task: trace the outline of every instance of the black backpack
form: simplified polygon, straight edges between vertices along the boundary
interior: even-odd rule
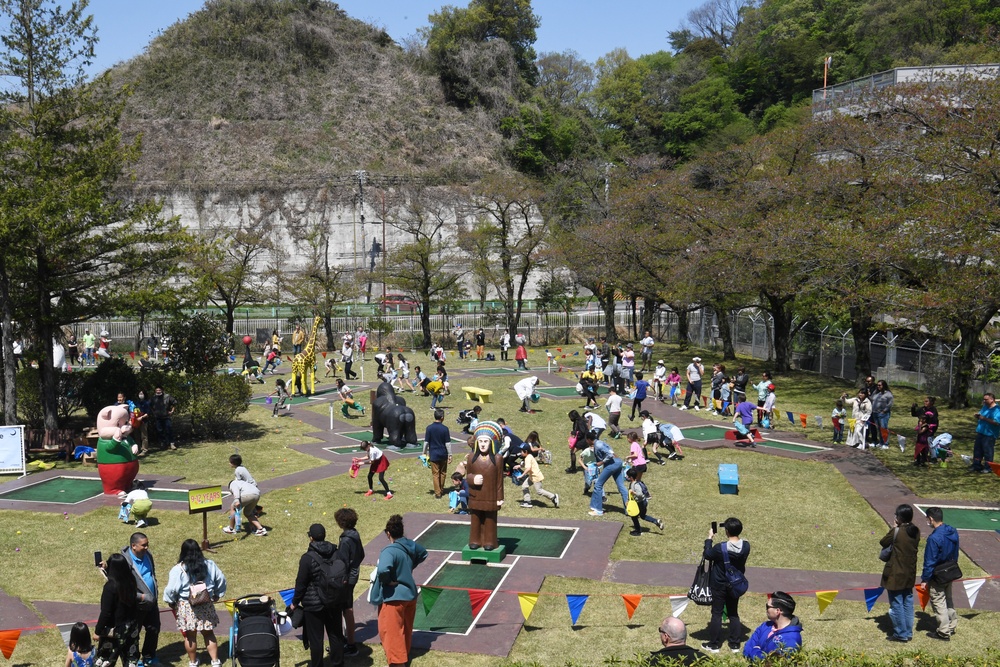
[[[344,560],[335,553],[331,558],[325,559],[316,552],[310,552],[316,561],[318,575],[315,586],[319,599],[324,606],[332,604],[339,600],[341,590],[347,585],[348,575],[348,568]]]

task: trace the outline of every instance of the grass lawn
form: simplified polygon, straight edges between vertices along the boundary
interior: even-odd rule
[[[751,566],[879,573],[881,565],[874,556],[886,525],[831,464],[780,458],[729,449],[702,451],[687,449],[685,460],[651,468],[645,479],[652,494],[649,512],[667,521],[665,536],[652,532],[637,540],[623,530],[612,552],[611,559],[696,563],[710,521],[736,515],[745,521],[747,538],[755,545]],[[389,481],[396,498],[364,497],[366,478],[338,477],[269,493],[262,500],[267,512],[262,521],[272,533],[264,538],[222,535],[223,513],[209,515],[209,533],[218,550],[212,557],[229,578],[229,597],[291,587],[309,524],[320,520],[336,536],[333,512],[340,507],[354,506],[360,514],[359,530],[365,543],[380,533],[391,513],[438,512],[447,518],[445,501],[433,499],[429,473],[415,458],[401,459],[390,453]],[[414,655],[414,665],[450,666],[599,664],[657,648],[656,625],[670,610],[668,598],[646,597],[631,621],[627,621],[619,593],[658,595],[683,591],[551,577],[543,584],[543,593],[593,593],[577,628],[571,628],[564,597],[543,595],[508,660],[433,652]],[[76,517],[21,511],[4,511],[0,543],[3,590],[24,600],[59,600],[96,603],[103,580],[90,564],[93,550],[109,554],[125,545],[134,528],[116,521],[117,507],[107,507]],[[324,462],[286,448],[315,429],[293,418],[272,419],[266,406],[253,406],[228,440],[182,444],[180,451],[151,454],[142,462],[143,473],[183,475],[187,483],[224,484],[232,477],[226,457],[238,448],[251,472],[260,480],[320,465]],[[522,376],[477,376],[474,384],[494,391],[494,402],[483,406],[485,419],[503,416],[519,436],[535,429],[554,454],[554,465],[543,467],[546,488],[562,496],[559,510],[537,498],[534,509],[519,508],[520,490],[508,484],[502,517],[550,517],[625,522],[624,513],[613,509],[598,519],[587,517],[587,499],[581,495],[582,475],[566,475],[568,411],[583,405],[578,401],[541,399],[533,416],[518,412],[519,402],[510,387]],[[810,648],[837,647],[866,651],[900,653],[884,642],[885,598],[870,615],[862,603],[837,601],[819,617],[814,597],[802,596],[799,607]],[[147,532],[159,566],[161,588],[184,538],[201,538],[201,518],[155,505]],[[997,614],[963,611],[960,633],[951,644],[939,644],[920,635],[903,653],[973,655],[1000,640]],[[777,376],[779,407],[826,416],[845,385],[807,374]],[[55,630],[21,637],[13,664],[56,664],[66,652]],[[954,478],[953,497],[938,491],[926,495],[978,499],[977,491],[998,482],[989,476],[964,476],[958,467],[918,471],[913,484]],[[715,470],[721,462],[740,465],[740,495],[719,495]],[[472,405],[459,390],[464,381],[453,377],[445,424],[457,435],[456,412]],[[693,633],[692,644],[703,642],[708,610],[691,605],[683,616]],[[415,410],[419,436],[431,419],[429,399],[408,393],[404,397]],[[745,625],[756,626],[764,619],[763,596],[749,596],[743,603]],[[162,657],[178,662],[182,653],[179,634],[167,632],[161,636]],[[308,658],[298,642],[283,642],[283,664],[299,664]],[[907,457],[890,448],[883,459],[904,477]],[[960,439],[959,415],[942,410],[942,424]],[[659,345],[658,357],[680,366],[681,356]],[[907,405],[917,394],[904,389],[897,393],[897,404]],[[964,557],[961,566],[967,577],[983,574]],[[385,658],[378,647],[371,656],[364,648],[362,656],[377,665]],[[830,435],[817,429],[806,433],[823,444]],[[328,405],[297,407],[328,415]],[[543,351],[535,350],[531,360],[543,368]],[[892,422],[898,429],[910,422],[909,414]],[[476,367],[476,362],[448,363],[451,368]],[[353,430],[364,430],[367,419],[356,419]],[[918,612],[918,631],[928,627],[924,616]],[[257,394],[271,391],[271,376]],[[78,464],[59,464],[67,470],[78,470]],[[614,493],[609,507],[621,506]],[[366,390],[357,397],[368,406]],[[455,443],[456,459],[465,447]],[[625,417],[624,425],[639,428]]]

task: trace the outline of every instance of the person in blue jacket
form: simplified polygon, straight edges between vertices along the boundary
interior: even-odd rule
[[[936,567],[948,561],[957,561],[959,553],[959,537],[957,531],[950,525],[943,523],[943,511],[938,507],[929,507],[926,512],[928,523],[932,530],[925,543],[923,570],[921,574],[921,579],[929,594],[931,604],[937,619],[938,627],[936,631],[928,634],[933,638],[948,641],[955,632],[957,624],[957,616],[952,597],[952,582],[940,583],[934,578],[934,571]]]
[[[418,543],[405,537],[402,515],[392,515],[387,522],[385,533],[390,542],[380,553],[375,578],[372,585],[371,602],[378,605],[378,624],[379,636],[390,667],[408,665],[418,592],[413,576],[413,569],[427,558],[427,550]]]
[[[796,604],[793,598],[785,592],[779,591],[772,593],[766,604],[767,620],[755,630],[743,650],[744,657],[751,661],[764,659],[771,654],[789,655],[799,650],[802,645],[802,627],[799,620],[794,614]]]

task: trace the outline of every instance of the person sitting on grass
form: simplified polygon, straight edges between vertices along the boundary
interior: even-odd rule
[[[482,407],[477,405],[472,408],[458,412],[457,423],[463,426],[462,431],[463,433],[468,434],[475,430],[476,425],[478,424],[479,416],[482,411]]]
[[[767,620],[756,629],[744,647],[743,656],[751,661],[764,660],[773,654],[787,656],[801,649],[802,643],[802,627],[800,621],[794,614],[796,604],[793,598],[785,592],[778,591],[771,594],[766,604]]]
[[[458,472],[454,472],[451,477],[453,485],[453,489],[449,493],[449,511],[454,514],[468,514],[468,500],[469,492],[468,485],[463,475]]]

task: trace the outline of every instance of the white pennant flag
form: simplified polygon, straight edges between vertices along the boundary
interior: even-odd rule
[[[672,609],[672,617],[679,617],[687,607],[689,600],[686,596],[679,596],[675,597],[670,597],[670,601]]]
[[[979,591],[985,582],[985,579],[980,578],[978,579],[972,579],[964,580],[963,582],[968,599],[970,608],[973,608]]]
[[[822,416],[815,416],[815,421],[817,428],[818,428],[822,429],[823,425],[823,420]]]
[[[66,623],[64,624],[59,624],[56,626],[61,635],[64,642],[68,649],[70,640],[70,634],[74,623]]]
[[[901,452],[905,452],[906,440],[905,436],[899,435],[898,434],[897,439],[898,445],[900,449]]]

